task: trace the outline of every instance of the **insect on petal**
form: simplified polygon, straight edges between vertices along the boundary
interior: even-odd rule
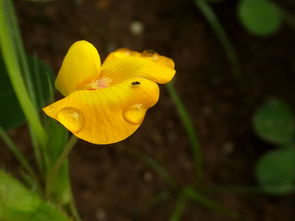
[[[142,122],[146,113],[147,109],[151,107],[157,103],[159,96],[159,88],[157,84],[149,80],[141,78],[130,78],[113,87],[106,88],[99,90],[81,90],[72,93],[68,96],[44,108],[46,114],[60,122],[69,130],[78,137],[89,142],[97,144],[108,144],[118,142],[125,139],[135,132]],[[133,82],[140,82],[140,85],[135,86],[131,84]]]

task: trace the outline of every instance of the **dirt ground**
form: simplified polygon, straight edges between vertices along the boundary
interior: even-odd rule
[[[17,11],[25,45],[28,51],[36,54],[48,63],[57,71],[68,48],[75,41],[84,39],[94,43],[103,58],[111,51],[123,47],[141,51],[145,49],[153,49],[159,53],[173,58],[176,64],[176,87],[189,111],[197,131],[204,154],[205,168],[205,186],[255,186],[254,165],[257,158],[272,147],[265,144],[254,136],[251,126],[251,118],[256,108],[265,98],[274,97],[283,99],[295,108],[294,84],[295,76],[294,54],[295,48],[294,40],[295,36],[294,30],[286,24],[272,37],[260,38],[247,33],[237,20],[236,11],[236,1],[228,0],[213,7],[236,49],[240,59],[242,73],[238,80],[234,77],[221,46],[207,22],[191,0],[130,0],[126,1],[106,0],[85,0],[80,3],[61,0],[42,4],[26,1],[17,1]],[[149,204],[157,194],[169,188],[163,179],[144,162],[125,153],[122,149],[138,150],[156,159],[172,174],[180,185],[191,184],[194,178],[194,168],[189,143],[173,103],[169,97],[165,87],[161,87],[161,97],[159,103],[149,111],[144,122],[139,130],[129,138],[121,143],[107,146],[99,146],[80,141],[71,154],[71,174],[75,196],[81,215],[85,221],[167,221],[174,208],[176,202],[173,198],[151,207]],[[295,220],[294,206],[295,202],[294,195],[280,196],[270,196],[258,194],[237,194],[229,191],[222,193],[210,193],[211,198],[219,201],[222,205],[242,213],[252,220],[267,221],[288,221]],[[182,221],[224,221],[232,219],[194,204],[189,204]],[[279,3],[291,13],[295,11],[295,4],[293,0],[287,0]],[[139,22],[143,28],[140,33],[133,32],[130,27]],[[13,162],[10,155],[4,151],[3,158]]]

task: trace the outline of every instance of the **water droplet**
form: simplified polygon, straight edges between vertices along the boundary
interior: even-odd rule
[[[151,49],[147,50],[144,50],[142,53],[143,56],[147,57],[151,57],[155,55],[156,54],[158,54],[153,50],[149,50]]]
[[[155,51],[151,50],[145,50],[142,52],[142,56],[144,57],[148,57],[152,59],[154,61],[158,60],[159,56],[158,55]]]
[[[136,125],[140,124],[143,120],[145,115],[146,109],[142,107],[144,106],[141,104],[136,104],[129,107],[123,112],[123,116],[125,120],[132,124]]]
[[[58,112],[57,116],[57,120],[61,123],[68,129],[72,132],[76,133],[81,130],[84,125],[84,116],[82,112],[76,108],[71,107],[67,107]]]

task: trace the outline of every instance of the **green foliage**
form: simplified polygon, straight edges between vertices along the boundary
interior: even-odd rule
[[[257,163],[256,172],[257,179],[263,190],[269,193],[276,194],[281,194],[288,193],[294,190],[295,172],[294,174],[295,168],[295,150],[293,146],[288,148],[281,148],[276,150],[270,151],[261,157]]]
[[[203,167],[203,163],[202,152],[199,140],[197,134],[196,129],[195,129],[190,116],[178,93],[175,88],[172,81],[166,85],[169,95],[174,103],[175,106],[181,121],[187,134],[187,136],[189,140],[190,141],[192,154],[195,165],[196,175],[196,180],[197,182],[201,182],[203,178],[204,169]]]
[[[0,103],[2,104],[0,110],[0,125],[5,129],[10,129],[19,126],[23,121],[24,123],[24,116],[21,109],[11,85],[10,81],[8,77],[3,59],[0,56]]]
[[[12,86],[17,97],[18,101],[29,124],[30,128],[31,134],[34,134],[34,139],[39,145],[44,147],[46,142],[48,138],[46,133],[42,125],[35,103],[35,95],[30,77],[26,54],[25,54],[20,35],[12,1],[13,0],[6,0],[4,1],[0,1],[0,36],[1,48],[2,54]]]
[[[54,167],[66,144],[68,139],[68,132],[63,126],[52,119],[46,118],[46,124],[47,122],[46,128],[50,137],[54,137],[54,139],[50,139],[47,146],[46,151],[46,155],[48,158],[48,168],[51,169]],[[59,204],[63,204],[64,205],[69,203],[72,197],[71,193],[69,177],[68,166],[68,161],[63,163],[63,164],[57,174],[56,181],[53,185],[53,189],[51,199]]]
[[[287,104],[279,100],[269,100],[260,107],[254,116],[253,122],[255,130],[258,136],[267,141],[275,144],[282,145],[289,144],[294,141],[295,129],[295,120],[291,110],[290,109]]]
[[[14,91],[7,73],[7,70],[3,60],[0,56],[0,102],[2,105],[0,111],[0,125],[5,129],[10,129],[14,128],[18,126],[25,121],[25,118]],[[48,100],[52,95],[51,95],[49,83],[52,79],[52,72],[50,68],[43,62],[39,58],[28,56],[28,62],[32,81],[34,90],[36,91],[36,104],[39,108],[43,106]]]
[[[238,8],[238,12],[239,18],[241,22],[245,27],[249,31],[254,34],[262,36],[266,36],[272,34],[278,30],[281,24],[282,20],[282,13],[280,9],[274,4],[269,0],[241,0]]]
[[[0,220],[11,221],[41,221],[53,221],[51,220],[60,221],[70,221],[70,219],[51,205],[42,200],[37,194],[27,189],[13,177],[2,171],[0,171]]]
[[[36,99],[35,103],[36,103],[38,109],[43,107],[48,104],[48,102],[53,96],[53,91],[51,91],[51,88],[53,80],[53,72],[51,68],[39,58],[36,56],[28,56],[28,63],[30,71],[34,91],[36,92]]]
[[[217,16],[214,12],[212,8],[210,6],[208,0],[194,0],[194,2],[196,6],[204,16],[210,25],[212,29],[215,33],[223,48],[227,58],[229,62],[233,73],[236,75],[236,76],[238,80],[240,76],[240,72],[239,61],[236,51],[232,44],[229,37],[226,32],[219,20]]]
[[[279,100],[267,100],[258,110],[254,116],[253,125],[257,135],[266,141],[276,144],[281,147],[268,152],[259,159],[256,166],[256,175],[258,182],[263,190],[266,192],[274,194],[283,194],[288,193],[294,190],[295,172],[294,174],[295,166],[295,150],[294,146],[295,124],[295,120],[291,110],[290,109],[287,104]]]
[[[66,211],[71,210],[71,212],[79,221],[72,198],[69,177],[68,167],[66,157],[62,158],[61,163],[59,159],[63,155],[65,146],[69,148],[74,143],[66,144],[68,133],[55,122],[52,124],[48,123],[46,129],[39,115],[40,108],[52,100],[53,95],[51,70],[42,62],[35,57],[28,57],[25,53],[15,14],[12,0],[0,1],[0,35],[1,49],[3,58],[1,75],[5,76],[0,81],[5,87],[1,87],[0,92],[4,89],[11,92],[12,97],[4,96],[2,102],[4,105],[8,101],[15,105],[15,108],[3,105],[1,117],[5,117],[7,121],[5,125],[0,124],[3,128],[0,134],[6,144],[15,155],[27,171],[23,176],[28,183],[33,183],[38,185],[38,190],[43,190],[43,184],[46,198],[51,200],[60,208]],[[4,129],[12,128],[18,125],[24,120],[24,115],[28,122],[30,131],[31,139],[38,171],[42,177],[37,178],[34,172],[21,153],[5,131]],[[18,217],[18,211],[12,209],[12,205],[4,208],[6,199],[3,193],[0,199],[0,206],[3,205],[3,208],[0,207],[0,213],[5,221],[30,220],[66,220],[48,214],[51,208],[38,201],[37,195],[32,196],[32,199],[37,202],[36,208],[28,213],[21,212]],[[17,192],[9,192],[15,199],[22,198],[22,194]],[[46,191],[48,184],[47,185],[52,170],[54,175],[50,181],[50,191]],[[15,119],[16,113],[24,113]],[[35,219],[28,219],[33,216]],[[9,211],[11,206],[11,214]],[[30,182],[32,180],[37,182]],[[48,139],[49,137],[54,139]]]

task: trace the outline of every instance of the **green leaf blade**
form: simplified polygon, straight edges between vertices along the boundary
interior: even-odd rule
[[[26,221],[63,221],[70,221],[70,219],[60,211],[50,204],[42,200],[36,193],[29,190],[23,186],[20,182],[10,175],[4,172],[5,171],[0,171],[0,220],[11,221],[19,221],[17,220]]]
[[[25,117],[19,103],[14,91],[12,85],[8,76],[4,61],[0,55],[0,101],[1,105],[0,114],[0,123],[1,127],[7,130],[15,128],[19,126],[25,122]],[[36,93],[37,99],[37,103],[39,109],[44,106],[52,96],[52,91],[49,85],[49,81],[52,81],[52,77],[53,73],[49,67],[44,62],[39,59],[35,57],[28,56],[31,77],[33,81],[33,87]]]
[[[255,131],[257,135],[266,141],[276,144],[281,145],[287,145],[294,142],[295,128],[295,119],[293,114],[290,108],[282,101],[272,99],[274,100],[269,100],[264,103],[258,110],[255,114],[253,120],[253,126]]]
[[[294,191],[295,172],[295,150],[293,146],[288,148],[282,148],[268,152],[260,158],[256,166],[256,175],[258,182],[263,190],[269,193],[274,194],[286,194]]]
[[[17,127],[25,121],[25,117],[24,116],[21,108],[19,104],[16,96],[13,90],[11,83],[7,74],[7,73],[3,59],[0,56],[0,101],[1,105],[0,112],[0,123],[1,127],[7,130],[10,129]]]
[[[282,18],[283,16],[281,10],[274,4],[268,0],[241,0],[238,9],[238,15],[241,22],[248,31],[254,34],[261,36],[267,36],[272,34],[276,32],[279,28],[282,22]]]

